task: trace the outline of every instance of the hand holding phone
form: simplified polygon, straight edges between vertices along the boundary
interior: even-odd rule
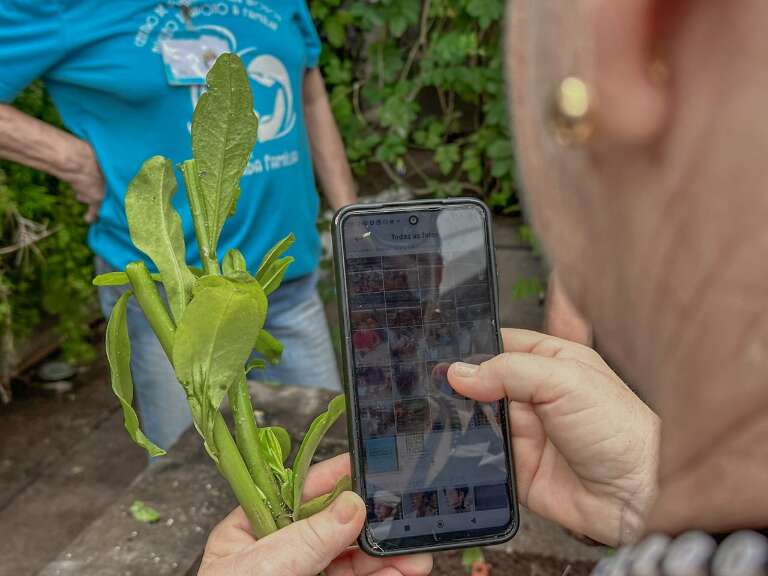
[[[640,538],[644,532],[645,515],[656,499],[660,420],[646,404],[632,392],[593,349],[570,341],[528,330],[504,329],[504,352],[479,366],[452,364],[448,375],[454,389],[482,401],[507,400],[516,468],[517,492],[520,503],[530,510],[571,530],[612,546]]]
[[[478,363],[501,352],[497,305],[497,291],[490,213],[483,203],[473,200],[449,200],[345,207],[334,220],[335,263],[338,282],[353,471],[356,490],[365,499],[368,517],[359,544],[369,554],[384,555],[499,543],[513,536],[519,525],[505,403],[478,403],[455,392],[447,382],[447,370],[454,361]]]

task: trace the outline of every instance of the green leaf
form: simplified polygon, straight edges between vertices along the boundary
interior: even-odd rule
[[[124,425],[128,433],[134,442],[147,450],[152,457],[163,456],[166,452],[150,441],[140,430],[138,417],[132,406],[133,394],[133,386],[130,368],[131,346],[128,334],[127,317],[127,301],[133,294],[128,290],[118,300],[113,309],[108,323],[106,335],[106,349],[110,370],[112,388],[121,403],[124,419]]]
[[[481,28],[486,29],[492,22],[500,21],[503,15],[504,3],[502,0],[469,0],[467,4],[467,12],[472,16],[478,19]]]
[[[279,479],[281,484],[287,481],[286,469],[284,465],[284,453],[282,444],[274,430],[271,428],[264,428],[259,430],[259,443],[261,448],[261,452],[267,464],[270,468],[275,476]]]
[[[398,92],[387,98],[379,112],[379,121],[382,126],[392,128],[399,136],[404,137],[408,134],[414,121],[416,120],[419,110],[419,105],[415,102],[411,102],[405,99],[402,93]]]
[[[280,490],[281,496],[286,506],[292,510],[293,500],[293,477],[293,471],[289,469],[289,476],[287,481],[281,485]]]
[[[323,510],[327,507],[343,492],[352,489],[352,482],[351,477],[347,475],[339,479],[332,492],[317,497],[301,505],[295,516],[296,521],[312,516]]]
[[[161,516],[155,509],[140,500],[135,500],[128,509],[135,520],[145,523],[154,523],[160,520]]]
[[[293,256],[287,256],[276,261],[272,267],[270,267],[270,272],[264,275],[263,286],[264,292],[268,295],[275,291],[281,284],[288,268],[294,261]]]
[[[476,562],[485,562],[485,558],[483,553],[482,548],[478,547],[466,548],[462,553],[462,563],[464,568],[467,573],[472,573],[473,564]]]
[[[512,295],[515,300],[538,299],[542,297],[546,290],[544,284],[539,278],[533,277],[524,277],[518,279],[512,287]]]
[[[264,321],[264,310],[248,291],[224,279],[222,284],[198,287],[177,328],[173,347],[173,364],[177,377],[187,392],[196,426],[203,437],[211,455],[215,457],[215,446],[212,441],[214,418],[228,389],[243,373],[244,367],[252,351],[252,345]]]
[[[225,275],[229,275],[235,272],[247,272],[247,266],[245,258],[239,250],[235,249],[230,249],[225,256],[222,265],[222,270]]]
[[[263,285],[266,277],[273,275],[273,269],[281,255],[291,247],[295,241],[295,237],[293,233],[291,233],[276,244],[270,250],[264,257],[255,275],[256,279]]]
[[[92,281],[93,285],[101,287],[106,286],[118,286],[130,284],[130,280],[125,272],[116,271],[114,272],[110,272],[97,275]],[[156,273],[152,273],[151,276],[152,280],[158,282],[162,281],[160,274]]]
[[[327,411],[315,418],[301,444],[293,464],[294,481],[293,492],[293,510],[298,510],[301,503],[301,498],[306,475],[317,448],[323,437],[340,416],[345,412],[346,407],[344,394],[335,397],[329,404]]]
[[[435,160],[443,174],[446,175],[450,173],[455,163],[459,161],[460,157],[460,153],[459,146],[455,144],[451,144],[438,147],[435,152]]]
[[[338,48],[344,45],[346,40],[346,23],[344,18],[339,18],[337,13],[325,20],[323,30],[328,41],[331,46]]]
[[[255,359],[257,360],[252,360],[247,363],[245,370],[246,374],[253,370],[261,370],[265,369],[266,365],[265,360]]]
[[[270,431],[276,439],[280,447],[282,462],[285,462],[290,454],[291,446],[291,439],[289,434],[285,428],[277,426],[273,426],[260,429],[260,432]]]
[[[171,203],[172,198],[176,190],[176,180],[171,161],[158,155],[146,161],[130,184],[125,199],[125,208],[132,242],[153,261],[161,276],[174,320],[178,322],[191,296],[191,289],[194,277],[185,264],[185,245],[180,216]]]
[[[206,288],[229,287],[248,295],[253,298],[257,305],[260,313],[259,317],[263,319],[266,315],[268,306],[267,295],[258,281],[247,272],[235,271],[225,276],[211,275],[203,276],[197,280],[193,289],[193,296],[199,291]],[[260,330],[263,325],[263,321],[258,327]]]
[[[234,54],[226,53],[220,56],[207,75],[207,90],[200,98],[194,111],[192,123],[192,147],[197,166],[197,174],[202,193],[205,215],[204,219],[211,250],[215,253],[222,228],[227,217],[233,212],[239,193],[239,182],[257,138],[258,122],[253,109],[253,99],[247,74],[240,58]]]
[[[430,120],[425,123],[423,127],[413,133],[414,142],[420,146],[433,150],[439,146],[442,142],[445,129],[443,123],[431,118]]]
[[[282,343],[275,338],[269,333],[263,329],[259,331],[253,347],[256,352],[264,356],[270,364],[278,364],[282,357],[283,347]]]

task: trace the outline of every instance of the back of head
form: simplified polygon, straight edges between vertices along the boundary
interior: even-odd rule
[[[645,393],[664,420],[658,501],[650,525],[673,531],[692,527],[714,530],[768,525],[768,502],[759,487],[768,485],[768,264],[768,172],[764,158],[768,145],[768,68],[764,63],[768,48],[768,4],[762,0],[517,0],[509,3],[506,51],[519,159],[534,225],[567,293],[592,324],[600,346]],[[566,77],[578,77],[587,89],[589,138],[569,146],[553,127],[553,101]],[[698,505],[689,498],[698,493]]]

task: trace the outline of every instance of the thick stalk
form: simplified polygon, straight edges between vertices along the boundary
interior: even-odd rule
[[[220,275],[220,270],[216,252],[216,247],[211,245],[210,239],[205,225],[207,221],[206,210],[199,183],[197,165],[193,158],[182,163],[181,168],[184,177],[187,197],[189,202],[202,263],[206,273]]]
[[[235,436],[238,449],[254,482],[263,492],[274,517],[279,527],[285,527],[290,523],[290,519],[284,513],[282,500],[273,474],[266,461],[261,455],[261,449],[258,438],[258,433],[245,374],[243,374],[229,389],[228,396],[235,424]]]
[[[125,271],[131,284],[135,297],[157,337],[167,357],[172,359],[172,354],[175,326],[146,265],[142,262],[134,262],[128,264]]]
[[[223,417],[220,413],[216,413],[214,431],[214,440],[218,449],[219,469],[230,485],[237,499],[249,520],[255,536],[261,539],[278,529],[267,505],[252,479]]]

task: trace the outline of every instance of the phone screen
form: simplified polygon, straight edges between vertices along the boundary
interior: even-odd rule
[[[485,210],[473,204],[435,208],[351,213],[341,223],[344,246],[344,274],[348,316],[349,378],[357,411],[358,452],[362,458],[362,489],[368,512],[366,537],[372,546],[383,551],[446,544],[509,532],[515,522],[506,417],[503,403],[487,404],[475,402],[452,391],[445,374],[453,361],[478,363],[500,352],[495,298]]]

